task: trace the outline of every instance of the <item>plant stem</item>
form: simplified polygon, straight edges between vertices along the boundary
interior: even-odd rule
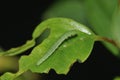
[[[108,42],[114,45],[115,47],[120,48],[118,44],[113,40],[106,37],[98,36],[96,36],[96,41],[103,41]]]

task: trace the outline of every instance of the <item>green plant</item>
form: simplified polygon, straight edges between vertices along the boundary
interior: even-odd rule
[[[113,1],[108,1],[104,2],[104,0],[87,0],[84,2],[86,7],[86,11],[88,11],[88,15],[86,12],[87,18],[93,29],[98,35],[97,35],[93,32],[87,27],[79,23],[80,22],[87,25],[85,14],[84,15],[80,12],[81,13],[80,17],[81,17],[79,22],[77,22],[71,19],[67,18],[60,18],[58,13],[58,18],[54,18],[48,19],[39,24],[34,31],[32,35],[32,40],[28,40],[25,44],[19,47],[10,49],[11,50],[5,51],[4,52],[1,48],[0,56],[15,56],[31,48],[33,48],[33,49],[30,54],[31,55],[26,56],[24,55],[20,58],[19,63],[19,71],[16,73],[10,73],[8,72],[4,74],[0,77],[0,80],[23,80],[20,75],[30,70],[30,71],[38,73],[48,73],[50,69],[54,69],[58,74],[65,74],[69,71],[69,67],[77,60],[79,60],[79,62],[83,62],[88,58],[93,47],[95,41],[103,41],[103,43],[108,49],[112,51],[112,52],[115,56],[119,57],[120,41],[119,35],[119,31],[120,27],[119,28],[120,11],[118,6],[118,2],[117,0]],[[76,0],[76,2],[70,1],[69,2],[69,5],[66,5],[69,1],[66,1],[65,6],[66,6],[66,7],[69,6],[74,3],[75,8],[81,9],[80,8],[81,6],[76,5],[80,1]],[[48,15],[53,13],[55,12],[51,12],[57,9],[53,9],[49,11],[43,16],[47,17],[54,17],[54,15]],[[73,19],[78,20],[76,17],[78,15],[74,15]],[[84,12],[85,8],[84,10],[82,6],[81,11]],[[108,2],[110,2],[111,5],[107,5]],[[120,78],[118,77],[117,76],[116,80]],[[103,8],[101,8],[101,3]],[[99,4],[100,5],[95,5],[95,4]],[[64,13],[65,17],[66,16],[65,14],[67,13]],[[102,3],[106,3],[105,5]],[[57,17],[56,14],[55,17]]]

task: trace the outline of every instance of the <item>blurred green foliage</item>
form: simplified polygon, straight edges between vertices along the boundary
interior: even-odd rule
[[[120,77],[117,77],[113,80],[120,80]]]
[[[120,34],[119,30],[120,26],[116,27],[113,25],[113,16],[115,12],[117,7],[118,7],[118,0],[64,0],[66,1],[62,0],[58,0],[60,1],[57,1],[50,7],[46,11],[43,15],[43,19],[54,17],[64,17],[71,18],[84,24],[85,25],[86,25],[92,29],[93,29],[93,31],[97,34],[101,36],[106,37],[110,39],[115,39],[115,41],[117,44],[120,40],[119,38]],[[112,53],[118,57],[120,56],[119,49],[114,46],[111,44],[107,42],[104,42],[104,44]],[[116,36],[118,38],[113,38]],[[112,34],[115,33],[115,35]],[[112,31],[115,30],[114,32]]]

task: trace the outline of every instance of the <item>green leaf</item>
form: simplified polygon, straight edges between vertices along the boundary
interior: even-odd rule
[[[29,71],[25,72],[25,73],[21,75],[17,73],[15,74],[8,72],[1,76],[0,79],[1,80],[37,80],[41,78],[37,76],[39,75],[37,74],[36,76],[36,74]]]
[[[86,5],[88,20],[90,24],[96,33],[100,35],[108,38],[113,39],[112,27],[113,27],[115,26],[111,26],[112,20],[112,16],[118,3],[118,0],[86,0]],[[112,45],[112,44],[105,42],[107,43],[104,43],[108,49],[112,51],[114,55],[118,56],[119,54],[119,49]]]
[[[85,26],[78,23],[70,19],[62,18],[53,18],[45,21],[39,25],[38,25],[33,34],[33,38],[35,38],[39,37],[42,32],[46,29],[50,29],[50,33],[48,37],[39,45],[35,47],[29,56],[23,56],[20,60],[20,71],[25,71],[29,69],[34,72],[42,73],[46,73],[51,69],[55,69],[57,73],[62,74],[62,73],[66,74],[69,70],[70,66],[77,60],[81,61],[79,62],[84,62],[88,57],[89,56],[93,46],[95,39],[95,35],[86,27]],[[77,32],[76,33],[76,35],[72,36],[73,35],[66,37],[68,38],[64,40],[60,46],[59,44],[59,48],[57,48],[50,56],[48,51],[50,51],[54,48],[56,48],[56,47],[52,45],[56,44],[56,42],[60,40],[61,37],[65,35],[66,36],[68,36],[64,34],[67,33],[72,32],[73,31]],[[40,65],[37,65],[37,64],[39,60],[42,60],[46,54],[49,55]]]
[[[44,38],[41,42],[40,40],[40,44],[37,44],[37,45],[28,56],[22,56],[19,62],[19,71],[15,74],[10,73],[6,73],[0,77],[0,80],[22,80],[19,78],[19,74],[20,75],[29,70],[30,70],[33,72],[42,73],[46,73],[51,69],[57,70],[55,71],[60,74],[65,74],[69,71],[70,67],[75,61],[84,62],[89,56],[92,49],[97,36],[90,30],[86,27],[85,26],[78,23],[73,20],[65,18],[51,18],[53,19],[49,19],[43,22],[39,25],[37,27],[34,31],[32,36],[33,38],[32,40],[34,41],[39,38],[44,34],[45,36],[41,38]],[[47,33],[47,37],[46,35],[46,31],[50,31]],[[45,34],[44,33],[45,31]]]
[[[15,74],[13,74],[8,72],[6,73],[2,76],[1,75],[0,80],[13,80],[15,78]]]
[[[35,41],[34,40],[30,40],[28,41],[23,45],[19,47],[13,48],[12,48],[9,50],[0,52],[0,56],[12,56],[17,55],[27,50],[35,45]]]

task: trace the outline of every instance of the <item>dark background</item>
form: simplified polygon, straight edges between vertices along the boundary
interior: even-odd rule
[[[5,0],[0,2],[0,46],[1,46],[5,49],[9,49],[12,47],[16,47],[21,45],[25,43],[27,39],[28,40],[31,39],[31,35],[35,27],[41,22],[42,16],[42,15],[47,8],[51,5],[53,4],[54,0],[41,0],[25,1],[19,0],[10,1],[12,0],[7,1]],[[96,42],[93,50],[91,55],[85,63],[80,63],[76,62],[71,68],[70,72],[66,75],[60,75],[56,74],[54,70],[52,70],[47,74],[42,74],[44,78],[44,80],[112,80],[115,76],[120,75],[120,60],[118,59],[109,52],[100,42]]]

